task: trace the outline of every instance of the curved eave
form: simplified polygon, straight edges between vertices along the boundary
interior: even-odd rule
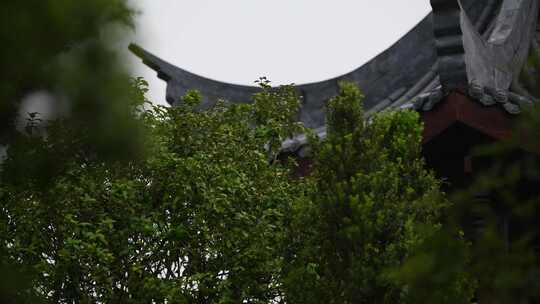
[[[174,106],[185,93],[188,90],[194,89],[199,91],[206,97],[203,101],[203,105],[210,103],[213,99],[224,98],[232,102],[244,102],[249,101],[251,95],[259,90],[257,87],[232,84],[213,80],[190,72],[180,68],[156,56],[150,52],[133,43],[129,45],[129,50],[143,61],[143,63],[155,71],[159,78],[167,82],[167,91],[166,98],[168,103]]]
[[[367,109],[374,108],[379,102],[383,101],[389,105],[393,103],[412,88],[418,80],[431,71],[436,59],[436,55],[432,46],[431,16],[427,16],[401,39],[386,50],[364,65],[346,74],[326,80],[312,83],[296,85],[303,99],[303,104],[300,115],[300,119],[307,127],[316,128],[324,125],[324,106],[327,100],[338,93],[338,81],[347,80],[356,82],[362,89],[365,96],[364,104]],[[167,82],[167,101],[174,106],[187,90],[192,89],[199,90],[203,96],[202,107],[210,105],[220,97],[231,102],[249,102],[251,95],[258,91],[257,87],[232,84],[217,81],[200,76],[177,67],[147,51],[139,46],[132,44],[129,49],[148,66],[157,72],[159,78]],[[431,74],[428,83],[432,81],[435,76]]]
[[[343,80],[353,81],[361,87],[365,96],[364,105],[368,113],[376,112],[389,108],[399,108],[404,106],[418,95],[433,89],[438,85],[437,66],[437,57],[433,35],[433,23],[431,13],[393,45],[370,61],[349,73],[323,81],[299,85],[297,87],[303,99],[303,104],[300,111],[300,120],[308,127],[316,129],[325,125],[324,107],[327,100],[338,93],[338,81]],[[159,78],[167,82],[167,101],[174,106],[189,88],[199,90],[203,96],[202,107],[210,106],[218,99],[222,98],[234,103],[241,102],[249,102],[252,94],[258,91],[257,87],[232,84],[217,81],[188,72],[165,61],[136,45],[132,44],[129,49],[148,66],[157,72]],[[466,4],[470,9],[475,22],[483,23],[479,27],[485,27],[493,14],[494,6],[485,4],[499,3],[501,0],[465,0]]]

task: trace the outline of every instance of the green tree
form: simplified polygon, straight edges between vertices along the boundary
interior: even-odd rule
[[[440,216],[447,203],[439,189],[439,183],[425,166],[421,153],[422,130],[417,112],[401,111],[377,115],[366,120],[362,108],[362,95],[357,87],[350,83],[340,83],[340,95],[329,101],[327,115],[327,136],[322,141],[313,136],[311,142],[314,158],[313,192],[311,204],[297,207],[297,215],[292,234],[297,233],[292,242],[295,253],[290,255],[290,262],[286,268],[285,288],[290,303],[397,303],[407,296],[403,286],[392,277],[391,273],[398,268],[427,235],[426,231],[439,229]]]
[[[280,274],[285,236],[283,229],[293,202],[303,197],[302,181],[291,179],[290,167],[272,161],[268,143],[278,142],[299,127],[295,120],[299,102],[293,87],[272,88],[265,81],[251,106],[246,104],[228,106],[221,102],[207,111],[200,112],[195,109],[200,97],[196,92],[188,93],[179,107],[167,108],[156,106],[145,112],[132,110],[144,126],[145,152],[141,158],[124,160],[93,158],[83,153],[64,160],[65,165],[44,188],[33,179],[26,179],[24,184],[7,178],[0,186],[0,255],[3,271],[0,291],[5,295],[4,304],[10,299],[17,303],[267,303],[280,297]],[[24,152],[30,147],[38,153],[55,155],[74,144],[62,120],[49,125],[46,137],[28,136]],[[135,100],[144,100],[145,82],[137,79],[132,95]],[[10,168],[21,156],[13,146],[2,168]]]
[[[421,127],[416,113],[407,111],[383,114],[364,120],[359,89],[352,84],[342,83],[340,95],[328,102],[328,137],[320,141],[311,135],[315,172],[310,178],[293,178],[290,162],[278,161],[279,145],[287,136],[306,131],[296,122],[299,99],[293,86],[272,88],[266,79],[259,80],[261,91],[253,96],[252,104],[228,105],[221,101],[207,111],[197,111],[200,95],[190,91],[176,108],[152,106],[144,112],[146,82],[136,78],[127,94],[132,102],[129,114],[136,123],[145,150],[136,157],[124,159],[98,157],[81,145],[67,119],[50,122],[43,137],[31,132],[19,135],[22,139],[12,144],[2,168],[3,173],[16,171],[24,161],[35,155],[44,155],[63,164],[44,182],[40,176],[4,176],[0,189],[0,266],[5,275],[0,282],[0,295],[17,303],[119,303],[271,303],[396,303],[410,298],[406,283],[393,274],[433,231],[438,231],[440,214],[447,204],[439,190],[439,184],[425,167],[420,154]]]

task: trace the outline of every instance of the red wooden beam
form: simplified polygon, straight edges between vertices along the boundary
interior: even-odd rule
[[[479,103],[472,100],[465,95],[459,92],[452,92],[432,110],[427,112],[423,112],[421,116],[424,126],[423,143],[426,144],[443,132],[456,122],[460,122],[469,126],[495,139],[502,140],[510,139],[512,132],[512,126],[513,120],[510,114],[509,114],[499,107],[495,106],[489,107],[484,106]]]

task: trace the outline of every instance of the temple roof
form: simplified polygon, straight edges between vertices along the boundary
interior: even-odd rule
[[[507,65],[514,65],[502,84],[509,85],[508,78],[517,79],[519,71],[526,59],[532,39],[538,36],[536,28],[538,16],[538,0],[431,0],[433,11],[397,42],[367,63],[351,72],[328,80],[296,86],[303,99],[299,117],[305,126],[316,130],[324,136],[325,115],[324,110],[327,100],[338,94],[338,82],[345,80],[357,83],[365,95],[364,105],[367,115],[384,110],[414,107],[418,110],[429,111],[443,98],[442,94],[461,85],[467,86],[481,80],[479,92],[472,89],[473,96],[487,105],[499,102],[509,113],[517,113],[520,102],[529,103],[529,99],[511,92],[509,87],[482,87],[492,82],[498,84],[500,77],[485,76],[504,70],[498,65],[499,53],[507,60]],[[189,72],[173,65],[137,45],[132,44],[129,49],[148,66],[157,72],[159,78],[167,82],[166,99],[172,105],[177,104],[189,89],[199,90],[203,96],[202,107],[209,107],[219,99],[224,99],[232,103],[250,102],[251,95],[260,89],[256,87],[231,84],[212,80]],[[302,138],[292,139],[288,146],[293,147],[303,142]],[[500,95],[506,98],[502,101],[496,99]],[[481,76],[483,79],[467,79]]]

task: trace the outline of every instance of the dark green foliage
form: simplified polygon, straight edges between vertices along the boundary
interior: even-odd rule
[[[537,43],[533,39],[533,44],[530,50],[530,53],[527,61],[520,74],[518,82],[514,83],[513,88],[517,93],[522,94],[526,96],[530,94],[536,98],[540,97],[538,70],[540,66],[540,50]]]
[[[536,109],[528,109],[519,119],[514,130],[514,137],[510,140],[480,147],[474,152],[474,159],[480,159],[489,165],[480,170],[474,181],[467,187],[458,191],[451,198],[454,204],[445,221],[444,230],[434,234],[404,266],[398,276],[412,287],[411,292],[415,297],[413,302],[460,303],[469,303],[473,294],[479,303],[526,303],[540,300],[538,252],[539,238],[538,228],[540,188],[540,158],[538,154],[540,143],[540,112]],[[471,226],[473,220],[479,221],[482,225]],[[467,231],[464,236],[462,230]]]
[[[540,112],[537,108],[527,110],[520,118],[514,131],[514,136],[511,140],[478,149],[476,156],[492,159],[492,165],[481,174],[473,185],[455,199],[460,202],[459,210],[466,210],[465,204],[472,201],[477,193],[488,193],[491,201],[480,205],[477,201],[475,211],[484,221],[485,225],[477,235],[472,247],[472,260],[469,270],[477,279],[479,283],[478,293],[480,298],[497,303],[513,303],[540,299],[540,286],[538,282],[540,275],[538,250],[539,242],[540,190],[540,136]]]
[[[399,269],[392,273],[393,278],[406,286],[405,303],[461,303],[466,304],[471,303],[476,286],[476,280],[467,272],[470,265],[470,244],[464,239],[463,234],[459,229],[450,229],[446,222],[444,228],[434,231],[424,226],[425,240],[412,250],[410,255]]]
[[[361,103],[363,97],[355,85],[342,82],[340,95],[330,100],[328,107],[328,133],[324,140],[312,139],[315,172],[313,177],[315,186],[310,206],[304,206],[297,211],[300,215],[295,228],[299,230],[298,255],[292,259],[286,285],[291,303],[396,303],[407,295],[404,289],[391,275],[393,269],[397,268],[427,234],[419,226],[432,231],[438,229],[439,216],[446,203],[439,190],[439,183],[426,168],[420,154],[422,131],[417,113],[406,111],[376,115],[365,122]]]

